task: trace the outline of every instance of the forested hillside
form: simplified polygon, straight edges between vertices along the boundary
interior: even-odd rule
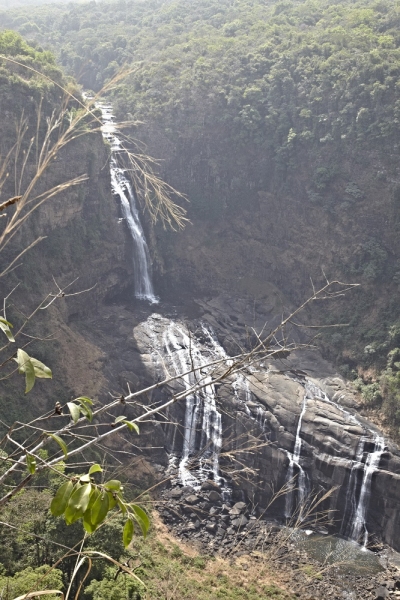
[[[53,49],[67,72],[77,77],[85,88],[98,90],[123,68],[133,72],[114,87],[113,96],[119,117],[130,115],[145,123],[135,134],[147,143],[149,151],[162,159],[163,175],[190,198],[189,214],[195,226],[198,245],[209,224],[238,221],[242,240],[230,250],[221,273],[212,271],[225,250],[215,247],[213,256],[200,264],[188,247],[188,239],[158,232],[159,250],[153,249],[160,278],[168,288],[185,283],[203,290],[213,281],[213,290],[227,289],[231,282],[260,301],[271,292],[271,284],[293,302],[298,302],[309,291],[309,278],[319,279],[323,268],[327,275],[362,283],[359,291],[328,314],[322,310],[318,318],[351,325],[323,336],[320,343],[346,376],[369,372],[359,383],[369,404],[385,406],[389,417],[397,416],[397,358],[399,309],[397,299],[400,276],[400,176],[398,172],[400,36],[400,7],[395,0],[332,3],[325,1],[281,2],[205,0],[201,2],[153,0],[149,2],[122,1],[62,6],[58,4],[3,12],[0,18],[1,27],[17,29],[40,46]],[[380,386],[375,382],[375,369],[386,370]],[[198,269],[197,277],[186,282],[187,273]],[[232,264],[232,254],[242,257],[242,264]],[[174,271],[167,284],[165,274]]]

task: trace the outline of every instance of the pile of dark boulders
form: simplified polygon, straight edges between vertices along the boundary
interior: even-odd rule
[[[394,565],[387,565],[385,570],[377,575],[365,573],[358,575],[351,572],[338,574],[334,569],[327,569],[296,546],[284,535],[281,524],[261,520],[252,514],[245,502],[232,502],[224,500],[222,490],[214,480],[207,480],[202,483],[200,490],[195,490],[191,487],[175,484],[170,488],[162,491],[156,506],[164,522],[172,533],[182,539],[195,544],[201,552],[211,555],[219,555],[228,559],[244,555],[250,555],[252,560],[265,562],[266,558],[281,571],[284,571],[290,584],[289,591],[296,597],[306,600],[320,600],[324,598],[331,600],[384,600],[388,598],[400,598],[400,570]]]

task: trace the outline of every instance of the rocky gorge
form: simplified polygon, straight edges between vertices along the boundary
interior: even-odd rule
[[[295,351],[278,359],[259,362],[215,385],[208,365],[214,361],[229,363],[230,356],[249,343],[249,324],[258,332],[265,326],[272,327],[278,322],[274,301],[256,307],[245,297],[219,294],[211,298],[188,299],[185,293],[173,303],[161,300],[155,311],[152,305],[142,301],[131,303],[136,291],[133,285],[130,289],[131,300],[122,292],[110,292],[100,320],[94,314],[84,326],[84,334],[90,342],[100,348],[107,363],[108,376],[122,388],[128,383],[136,388],[158,381],[166,371],[175,374],[189,370],[192,364],[206,377],[203,391],[175,406],[147,426],[141,451],[159,472],[168,471],[168,479],[174,481],[176,498],[182,493],[179,486],[187,486],[188,506],[196,506],[199,501],[196,494],[205,484],[219,488],[213,491],[228,503],[243,502],[252,507],[252,517],[268,516],[282,523],[293,518],[311,521],[313,516],[304,517],[302,513],[313,494],[328,494],[320,508],[328,517],[330,530],[366,545],[382,542],[398,550],[400,455],[397,446],[384,437],[375,426],[357,412],[358,400],[354,390],[316,350],[311,348]],[[193,384],[192,373],[170,385],[166,392],[157,390],[149,395],[148,403],[156,403],[175,390]],[[214,522],[208,523],[207,535],[212,536],[230,529]],[[247,517],[238,512],[236,527],[247,526]],[[271,502],[274,495],[286,485],[289,491]],[[114,183],[115,197],[119,203],[125,188],[116,190]],[[196,536],[197,517],[189,527]],[[299,340],[299,333],[291,332],[293,339]],[[197,514],[194,507],[190,514]]]

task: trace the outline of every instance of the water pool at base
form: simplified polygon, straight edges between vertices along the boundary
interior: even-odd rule
[[[333,570],[338,574],[344,575],[349,574],[358,576],[367,575],[374,575],[384,570],[380,562],[378,555],[364,548],[355,542],[334,536],[321,535],[316,533],[309,535],[303,531],[295,531],[291,537],[292,542],[296,548],[305,550],[310,557],[321,563],[321,570]]]

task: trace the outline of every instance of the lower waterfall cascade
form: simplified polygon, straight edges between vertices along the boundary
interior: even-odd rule
[[[203,323],[200,328],[200,339],[194,334],[190,334],[183,323],[166,319],[160,315],[154,314],[149,317],[144,325],[151,341],[154,363],[159,372],[163,364],[168,366],[173,374],[189,371],[191,365],[202,370],[204,385],[203,391],[186,397],[181,447],[176,441],[176,427],[170,450],[170,463],[173,469],[177,466],[177,476],[180,483],[198,490],[203,480],[211,478],[222,485],[225,495],[230,492],[228,484],[221,475],[219,461],[223,435],[221,415],[217,406],[218,392],[207,374],[207,363],[223,358],[229,363],[230,357],[218,342],[215,333]],[[363,449],[350,459],[352,465],[348,484],[347,497],[351,498],[344,511],[342,533],[347,538],[367,546],[368,540],[367,520],[373,473],[379,469],[380,458],[385,448],[384,438],[362,424],[350,411],[328,397],[315,382],[309,379],[299,380],[304,390],[300,413],[296,426],[293,450],[278,448],[288,461],[286,480],[289,490],[285,497],[283,516],[289,523],[294,515],[302,521],[301,508],[312,491],[312,476],[303,465],[302,446],[302,424],[310,400],[316,399],[320,402],[338,409],[347,422],[362,428],[363,434],[360,438],[359,447]],[[231,393],[243,407],[243,413],[261,428],[267,439],[269,434],[262,408],[251,389],[249,372],[247,376],[242,373],[233,374],[230,381]],[[183,377],[183,384],[187,390],[195,383],[195,375],[191,373]],[[374,448],[371,452],[364,451],[365,442],[373,444]]]
[[[307,400],[310,396],[310,392],[306,381],[305,389],[300,416],[297,425],[295,443],[293,453],[286,451],[289,461],[289,467],[287,475],[287,481],[289,489],[286,495],[285,512],[286,519],[291,519],[294,512],[294,499],[295,487],[297,487],[298,495],[298,502],[297,502],[300,512],[308,492],[307,480],[307,476],[300,463],[302,441],[300,435],[303,417],[307,407]],[[295,473],[294,475],[295,466],[298,471],[297,481],[294,481]]]
[[[339,404],[333,401],[313,382],[306,379],[304,385],[305,390],[301,413],[298,422],[294,450],[292,455],[287,451],[289,462],[287,481],[291,488],[286,497],[285,517],[289,519],[293,513],[294,508],[293,503],[294,487],[297,488],[298,499],[297,504],[300,508],[309,490],[307,483],[307,476],[299,463],[301,455],[301,436],[300,438],[302,420],[305,413],[308,399],[317,398],[338,408],[345,416],[349,420],[360,426],[365,430],[365,434],[361,438],[352,464],[346,498],[346,506],[343,517],[341,531],[345,537],[363,545],[366,549],[368,542],[368,531],[366,525],[373,473],[379,469],[380,459],[386,447],[384,438],[365,426],[351,413]],[[294,471],[295,466],[299,472],[297,480],[294,484],[290,485]],[[370,453],[365,451],[366,442],[372,442],[373,449]],[[362,476],[361,485],[357,496],[357,483]]]
[[[219,408],[219,388],[214,383],[209,366],[210,362],[225,360],[227,365],[231,359],[219,341],[216,332],[205,322],[198,323],[197,333],[191,334],[183,321],[170,319],[158,314],[151,314],[141,325],[148,339],[147,353],[151,355],[155,373],[165,375],[166,370],[169,374],[187,373],[181,379],[181,385],[187,392],[201,378],[202,388],[186,396],[182,420],[174,423],[172,411],[166,415],[170,420],[168,442],[170,471],[178,484],[198,490],[206,479],[212,479],[219,485],[224,498],[229,498],[233,492],[228,477],[221,473],[220,456],[224,437],[223,416]],[[346,458],[341,458],[341,467],[349,474],[344,477],[345,505],[341,515],[341,536],[367,546],[369,538],[367,524],[374,474],[379,471],[381,460],[387,447],[384,437],[342,405],[329,397],[313,379],[306,377],[288,377],[303,387],[302,400],[296,404],[300,411],[290,431],[280,426],[286,441],[282,446],[279,439],[271,441],[271,411],[261,401],[253,381],[256,370],[268,378],[269,365],[258,365],[255,371],[239,372],[229,377],[230,393],[246,417],[259,428],[265,440],[274,445],[285,468],[284,479],[288,490],[282,506],[282,519],[289,523],[294,514],[301,515],[302,507],[313,490],[313,477],[308,464],[304,426],[311,405],[316,401],[322,405],[322,412],[329,407],[337,411],[348,428],[360,431],[355,452],[349,447]],[[132,238],[134,253],[134,297],[153,303],[160,302],[154,293],[149,252],[131,183],[119,157],[123,149],[118,137],[111,105],[99,104],[103,121],[103,135],[111,145],[110,173],[113,192],[119,197],[122,212]],[[338,460],[334,445],[327,455],[327,463],[331,462],[334,470]]]
[[[216,406],[216,390],[208,371],[207,365],[210,361],[209,357],[217,352],[218,359],[224,356],[222,347],[216,346],[213,334],[206,326],[202,325],[202,333],[205,340],[201,346],[194,335],[190,337],[181,324],[171,320],[167,321],[159,315],[153,314],[146,322],[148,332],[157,351],[155,358],[156,363],[161,355],[173,374],[186,373],[182,378],[185,389],[189,390],[196,382],[196,377],[200,377],[203,385],[201,390],[187,396],[185,403],[185,412],[182,436],[183,440],[179,458],[175,453],[175,440],[172,440],[170,460],[173,467],[178,458],[178,477],[182,484],[198,489],[203,481],[211,477],[220,484],[226,496],[229,491],[219,471],[219,458],[222,442],[222,428],[221,415]],[[155,323],[165,321],[166,325],[162,336],[157,336]],[[197,456],[196,465],[192,464]],[[174,427],[175,433],[179,424]],[[193,367],[196,371],[190,372]]]

